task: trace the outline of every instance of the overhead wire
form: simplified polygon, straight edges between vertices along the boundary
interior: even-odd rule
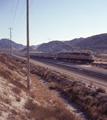
[[[26,13],[25,15],[22,20],[22,21],[17,30],[14,34],[15,35],[18,33],[26,17]],[[33,2],[33,0],[30,2],[29,10]]]
[[[17,28],[20,28],[18,27],[22,25],[23,24],[20,25],[20,21],[22,23],[23,19],[25,18],[24,14],[25,10],[25,0],[24,3],[22,6],[21,12],[20,13],[20,17],[19,15],[18,19],[16,23],[16,26],[13,27],[16,28],[15,31],[16,34]]]
[[[10,26],[12,23],[11,24],[12,19],[13,9],[14,4],[14,0],[13,0],[12,5],[11,13],[10,17],[9,26],[10,28]]]
[[[15,19],[16,15],[19,2],[19,0],[17,2],[17,3],[14,16],[13,19],[11,27],[12,26],[13,26]]]
[[[32,0],[29,7],[30,8],[33,2],[33,0]]]
[[[25,5],[25,0],[21,10],[20,15],[18,18],[17,23],[16,21],[16,26],[13,26],[17,28],[17,26],[23,16]]]

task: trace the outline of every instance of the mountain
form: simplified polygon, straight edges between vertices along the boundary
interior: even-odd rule
[[[52,41],[50,42],[41,44],[37,49],[38,51],[47,52],[54,52],[65,51],[69,51],[75,49],[70,45],[60,41]]]
[[[79,51],[83,50],[87,50],[98,51],[102,52],[106,51],[107,53],[107,33],[103,33],[105,34],[94,35],[86,38],[76,38],[72,40],[66,41],[59,41],[57,40],[46,43],[44,43],[40,45],[34,45],[30,46],[33,48],[30,48],[30,51],[34,51],[37,50],[35,51],[48,52],[55,52],[66,51],[64,52],[68,51],[79,50]],[[0,42],[0,52],[4,51],[4,49],[7,49],[8,52],[8,43],[11,41],[8,39],[1,39]],[[20,44],[18,44],[12,41],[12,49],[15,50],[23,50],[20,52],[25,51],[26,51],[26,49],[24,45]]]
[[[8,48],[8,46],[10,42],[10,40],[8,39],[4,39],[6,38],[0,40],[0,48],[3,48],[1,49],[6,48],[4,49]],[[24,46],[21,44],[16,43],[12,41],[11,40],[12,48],[15,49],[19,50],[24,49]]]
[[[34,49],[37,49],[41,44],[37,45],[32,45],[30,46]]]
[[[31,47],[29,47],[29,51],[34,51],[36,50]],[[20,51],[22,52],[27,51],[27,47],[22,50]]]
[[[82,38],[76,38],[72,40],[66,41],[61,41],[63,42],[59,41],[52,41],[48,43],[44,43],[40,45],[37,49],[38,51],[47,52],[52,51],[52,52],[67,51],[78,50],[76,51],[80,50],[78,51],[85,50],[99,51],[102,52],[107,51],[107,33],[102,34],[96,35],[95,35],[85,38],[80,37]]]
[[[80,37],[82,38],[76,38],[72,40],[68,41],[65,41],[66,44],[71,44],[69,45],[75,46],[76,43],[77,45],[77,43],[82,41],[84,38]]]
[[[103,34],[102,34],[91,36],[92,37],[82,38],[76,39],[69,41],[65,42],[75,47],[79,47],[81,49],[89,49],[96,50],[94,49],[99,50],[107,50],[107,33]]]

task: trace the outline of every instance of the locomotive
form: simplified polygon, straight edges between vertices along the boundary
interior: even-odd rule
[[[94,56],[92,54],[86,53],[78,53],[74,52],[76,53],[70,52],[65,52],[55,53],[41,52],[30,52],[30,57],[38,57],[50,59],[54,59],[67,60],[76,61],[80,61],[89,62],[90,63],[94,61]]]

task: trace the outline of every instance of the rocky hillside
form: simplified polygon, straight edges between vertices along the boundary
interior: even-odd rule
[[[8,48],[8,47],[10,40],[8,39],[4,39],[6,38],[0,40],[0,48]],[[16,43],[12,41],[11,40],[12,44],[12,48],[14,49],[18,49],[19,50],[24,49],[24,46],[21,44]]]
[[[37,49],[38,51],[49,52],[54,52],[67,51],[72,50],[75,48],[70,45],[60,41],[52,41],[48,43],[44,43],[40,45]]]
[[[44,43],[37,48],[38,51],[42,51],[46,52],[49,51],[47,52],[51,51],[55,52],[64,51],[81,50],[91,50],[96,51],[98,50],[104,52],[102,51],[107,51],[107,34],[102,34],[98,35],[95,35],[90,37],[84,38],[78,38],[68,41],[63,42],[59,41],[53,41],[48,43]]]
[[[29,51],[35,51],[35,49],[31,47],[29,47]],[[27,51],[27,47],[22,50],[20,51],[22,52],[26,52]]]
[[[37,45],[32,45],[30,46],[34,49],[37,49],[40,45],[41,44]]]
[[[106,50],[107,48],[107,34],[99,34],[101,35],[96,35],[89,37],[85,38],[75,39],[72,41],[73,40],[69,41],[68,41],[70,45],[72,45],[76,47],[78,47],[82,49],[97,49]]]
[[[76,38],[74,39],[69,41],[65,41],[66,44],[70,44],[70,45],[74,46],[79,42],[80,42],[85,38]]]

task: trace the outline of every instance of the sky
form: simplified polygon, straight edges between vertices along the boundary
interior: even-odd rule
[[[75,38],[86,37],[87,37],[98,34],[107,33],[107,0],[29,0],[29,35],[30,45],[36,45],[49,42],[49,41],[58,40],[62,41],[71,40]],[[26,25],[26,1],[28,0],[0,0],[0,39],[5,38],[9,38],[10,40],[10,29],[8,28],[11,28],[12,41],[25,45],[27,44]]]

